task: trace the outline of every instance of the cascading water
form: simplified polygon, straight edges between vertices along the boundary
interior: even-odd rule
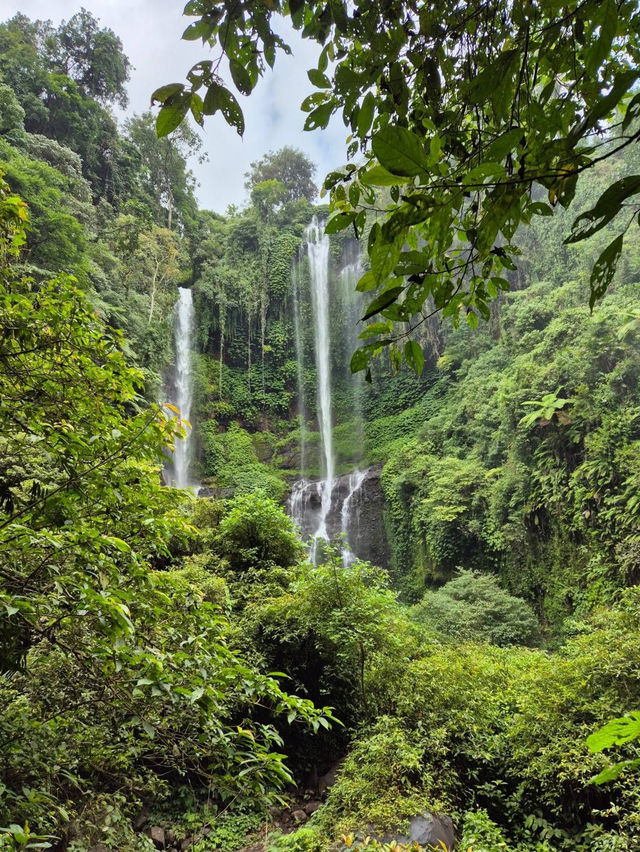
[[[305,500],[305,492],[309,483],[304,478],[294,482],[289,500],[289,512],[291,517],[302,532],[304,522]]]
[[[295,345],[297,368],[297,388],[298,410],[300,425],[300,470],[303,478],[306,470],[306,440],[305,436],[306,420],[306,414],[304,384],[304,354],[301,299],[300,289],[301,279],[300,275],[301,265],[299,257],[299,262],[293,265],[292,270]]]
[[[347,495],[342,504],[341,514],[342,554],[343,564],[346,566],[353,562],[355,557],[349,545],[349,535],[350,527],[352,522],[351,511],[354,495],[358,492],[366,476],[366,471],[357,470],[349,474],[348,480],[349,490]]]
[[[180,419],[184,421],[190,421],[192,396],[191,349],[191,335],[194,312],[192,294],[191,290],[187,288],[180,288],[176,310],[175,331],[175,348],[176,352],[175,383],[176,405],[179,410]],[[186,426],[187,434],[183,439],[176,438],[173,459],[173,486],[180,488],[186,488],[195,484],[190,481],[189,470],[191,443],[190,427]]]
[[[319,539],[328,540],[327,518],[331,509],[331,498],[334,481],[334,461],[332,431],[330,357],[329,298],[329,269],[330,241],[315,216],[305,232],[308,256],[313,312],[317,378],[318,416],[322,453],[323,477],[319,485],[321,506],[318,529],[314,532],[311,556],[315,562],[317,554],[317,544]]]

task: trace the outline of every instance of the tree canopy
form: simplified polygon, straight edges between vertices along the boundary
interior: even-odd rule
[[[245,188],[251,192],[257,185],[269,181],[278,180],[284,187],[283,201],[295,201],[301,198],[305,198],[310,201],[314,201],[318,191],[313,179],[316,167],[301,151],[290,146],[285,146],[277,151],[272,151],[265,155],[261,159],[250,164],[250,170],[245,175],[246,179]]]
[[[242,134],[245,125],[238,100],[219,75],[225,57],[237,92],[248,96],[267,67],[274,65],[278,51],[291,52],[272,25],[277,15],[286,15],[301,35],[322,45],[318,66],[307,73],[317,91],[303,102],[306,129],[324,128],[338,111],[349,131],[348,165],[327,175],[324,188],[331,191],[333,212],[326,227],[330,233],[352,226],[358,236],[368,233],[370,265],[357,287],[373,296],[364,317],[376,319],[361,335],[365,342],[352,360],[352,370],[367,369],[371,357],[389,345],[396,364],[404,357],[417,370],[422,360],[412,333],[434,310],[475,327],[479,317],[488,318],[490,301],[510,286],[509,272],[516,269],[519,227],[571,204],[580,177],[600,161],[636,141],[640,96],[633,93],[638,70],[640,14],[635,0],[573,0],[569,4],[548,0],[508,6],[498,0],[470,3],[400,0],[346,4],[337,0],[279,0],[266,4],[191,0],[184,13],[195,18],[182,36],[216,48],[216,59],[199,62],[188,74],[189,85],[174,83],[158,89],[153,97],[162,104],[157,123],[159,135],[173,131],[190,111],[197,122],[219,111]],[[566,242],[584,240],[618,216],[619,232],[596,259],[590,280],[591,306],[602,296],[612,278],[637,206],[640,177],[632,174],[610,185],[594,206],[577,218]]]
[[[103,102],[116,102],[124,107],[128,101],[125,85],[129,78],[130,62],[123,52],[122,42],[110,28],[99,28],[99,21],[89,12],[83,8],[67,21],[62,23],[51,41],[50,50],[53,62],[60,64],[62,71],[77,82],[84,92]]]

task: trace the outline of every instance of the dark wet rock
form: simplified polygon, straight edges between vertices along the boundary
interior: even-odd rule
[[[302,824],[307,821],[308,817],[307,813],[301,809],[297,809],[292,812],[292,817],[294,822],[298,825]]]
[[[343,757],[331,765],[327,771],[318,778],[317,787],[318,793],[323,797],[336,782],[338,773],[344,761]]]
[[[362,830],[357,832],[356,836],[360,841],[367,837],[381,844],[388,844],[394,842],[407,845],[411,843],[417,843],[424,852],[435,850],[439,852],[452,852],[456,847],[456,840],[454,828],[451,818],[445,815],[424,812],[412,818],[409,824],[409,829],[407,833],[392,830],[385,833],[377,833],[373,827],[366,827]],[[343,851],[348,847],[343,846]]]
[[[367,469],[363,483],[351,498],[351,522],[349,526],[349,543],[352,551],[360,559],[385,568],[390,566],[390,552],[384,520],[385,504],[380,480],[381,465]]]
[[[447,850],[453,850],[456,843],[454,827],[451,818],[445,815],[437,815],[426,812],[415,817],[410,821],[408,841],[417,843],[427,848],[431,847],[440,848],[443,843]]]
[[[136,831],[140,831],[147,823],[149,820],[149,812],[144,807],[136,818],[133,824]]]
[[[361,484],[349,497],[354,483],[353,474],[346,474],[336,477],[331,497],[331,509],[327,518],[327,528],[330,538],[338,539],[342,531],[343,521],[342,512],[345,501],[349,499],[347,534],[350,549],[356,557],[382,567],[389,567],[390,553],[384,521],[385,504],[380,480],[381,466],[377,465],[364,470]],[[303,538],[310,538],[319,526],[321,507],[321,492],[317,481],[307,480],[293,483],[292,494],[298,497],[297,507],[290,501],[287,508],[300,525]]]
[[[234,489],[231,487],[220,487],[210,484],[205,485],[201,485],[198,490],[197,495],[200,498],[229,499],[234,496]]]
[[[148,831],[148,835],[151,839],[155,846],[159,849],[165,849],[165,834],[164,829],[160,826],[152,826]]]

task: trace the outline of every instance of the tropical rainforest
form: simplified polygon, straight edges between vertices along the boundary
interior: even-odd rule
[[[237,2],[191,1],[186,38],[222,47],[218,61],[202,60],[184,84],[168,83],[153,95],[162,108],[116,121],[132,70],[119,37],[84,9],[58,24],[14,15],[0,29],[0,850],[294,852],[458,849],[467,852],[632,852],[640,849],[640,253],[634,197],[640,189],[637,5],[633,2],[445,3]],[[270,27],[277,11],[322,48],[306,110],[309,129],[322,128],[340,106],[350,133],[349,164],[324,178],[294,145],[264,152],[244,176],[246,201],[222,215],[199,207],[191,163],[206,156],[197,125],[221,117],[243,131],[240,103],[217,74],[224,57],[238,92],[246,96],[286,44]]]

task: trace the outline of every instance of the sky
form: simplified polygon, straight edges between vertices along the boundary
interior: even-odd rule
[[[241,205],[245,202],[244,175],[251,163],[269,151],[288,145],[301,149],[317,166],[316,182],[320,184],[325,174],[343,163],[347,130],[337,116],[326,130],[303,132],[304,115],[298,108],[305,96],[314,91],[305,72],[316,65],[318,46],[301,40],[295,32],[286,30],[283,23],[280,32],[293,49],[293,57],[278,54],[274,71],[268,71],[249,98],[237,95],[245,115],[246,127],[243,139],[218,115],[206,118],[202,138],[209,161],[201,164],[193,160],[191,166],[199,184],[197,194],[200,206],[223,214],[230,204]],[[185,81],[186,73],[194,63],[209,56],[209,49],[198,42],[185,42],[179,38],[191,19],[181,16],[185,0],[38,0],[0,0],[0,20],[7,20],[19,11],[33,19],[51,20],[55,24],[69,18],[83,6],[121,38],[125,52],[134,66],[128,86],[129,104],[126,114],[139,113],[149,108],[151,93],[162,84]],[[126,116],[118,109],[117,114],[120,119]]]

